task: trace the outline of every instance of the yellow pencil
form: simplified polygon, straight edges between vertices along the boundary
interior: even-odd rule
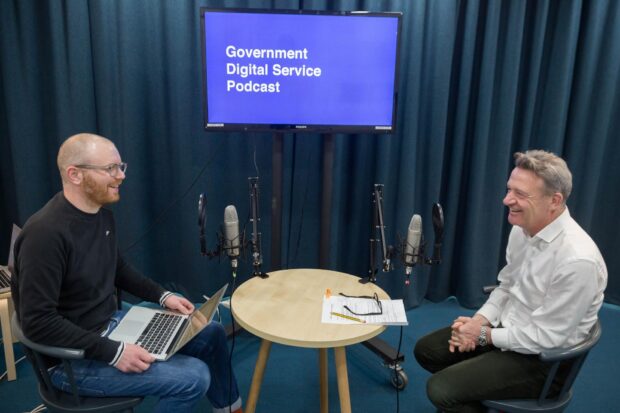
[[[362,323],[366,323],[366,321],[361,319],[343,314],[335,312],[330,312],[331,315],[355,321]]]

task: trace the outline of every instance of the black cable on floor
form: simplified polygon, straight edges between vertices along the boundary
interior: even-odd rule
[[[235,322],[232,310],[232,297],[235,289],[236,281],[236,270],[233,270],[233,277],[231,291],[230,295],[229,306],[231,318],[232,329],[231,346],[229,357],[229,413],[232,413],[232,391],[233,377],[232,360],[235,344]]]
[[[396,389],[396,413],[399,413],[399,395],[400,391],[399,382],[399,372],[395,365],[394,372],[394,381]],[[400,326],[400,332],[397,353],[396,351],[397,356],[397,358],[400,353],[402,343],[403,331],[403,326]]]

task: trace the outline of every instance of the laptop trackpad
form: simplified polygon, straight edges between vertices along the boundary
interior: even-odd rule
[[[130,341],[134,340],[139,336],[140,330],[144,327],[144,323],[139,321],[127,320],[123,320],[123,322],[121,323],[114,329],[113,334],[116,339],[123,341]]]

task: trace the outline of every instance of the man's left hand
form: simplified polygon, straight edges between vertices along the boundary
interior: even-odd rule
[[[450,351],[453,352],[457,347],[460,352],[473,351],[477,344],[478,336],[480,335],[481,327],[484,323],[484,320],[474,317],[473,318],[467,317],[458,317],[452,325],[452,332],[450,342]]]
[[[165,307],[171,310],[175,310],[183,314],[191,314],[194,310],[194,305],[190,301],[183,297],[178,296],[173,294],[168,297],[163,303]]]

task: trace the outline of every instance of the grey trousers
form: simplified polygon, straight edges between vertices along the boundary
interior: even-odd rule
[[[420,365],[433,374],[427,382],[427,393],[430,400],[438,409],[448,412],[486,412],[480,400],[495,399],[537,398],[544,384],[549,367],[546,363],[541,362],[537,355],[527,355],[509,351],[502,351],[492,346],[477,348],[473,351],[461,353],[457,350],[453,353],[449,352],[448,342],[452,330],[447,327],[424,336],[415,344],[414,355]],[[557,391],[561,386],[557,383],[552,387]]]

